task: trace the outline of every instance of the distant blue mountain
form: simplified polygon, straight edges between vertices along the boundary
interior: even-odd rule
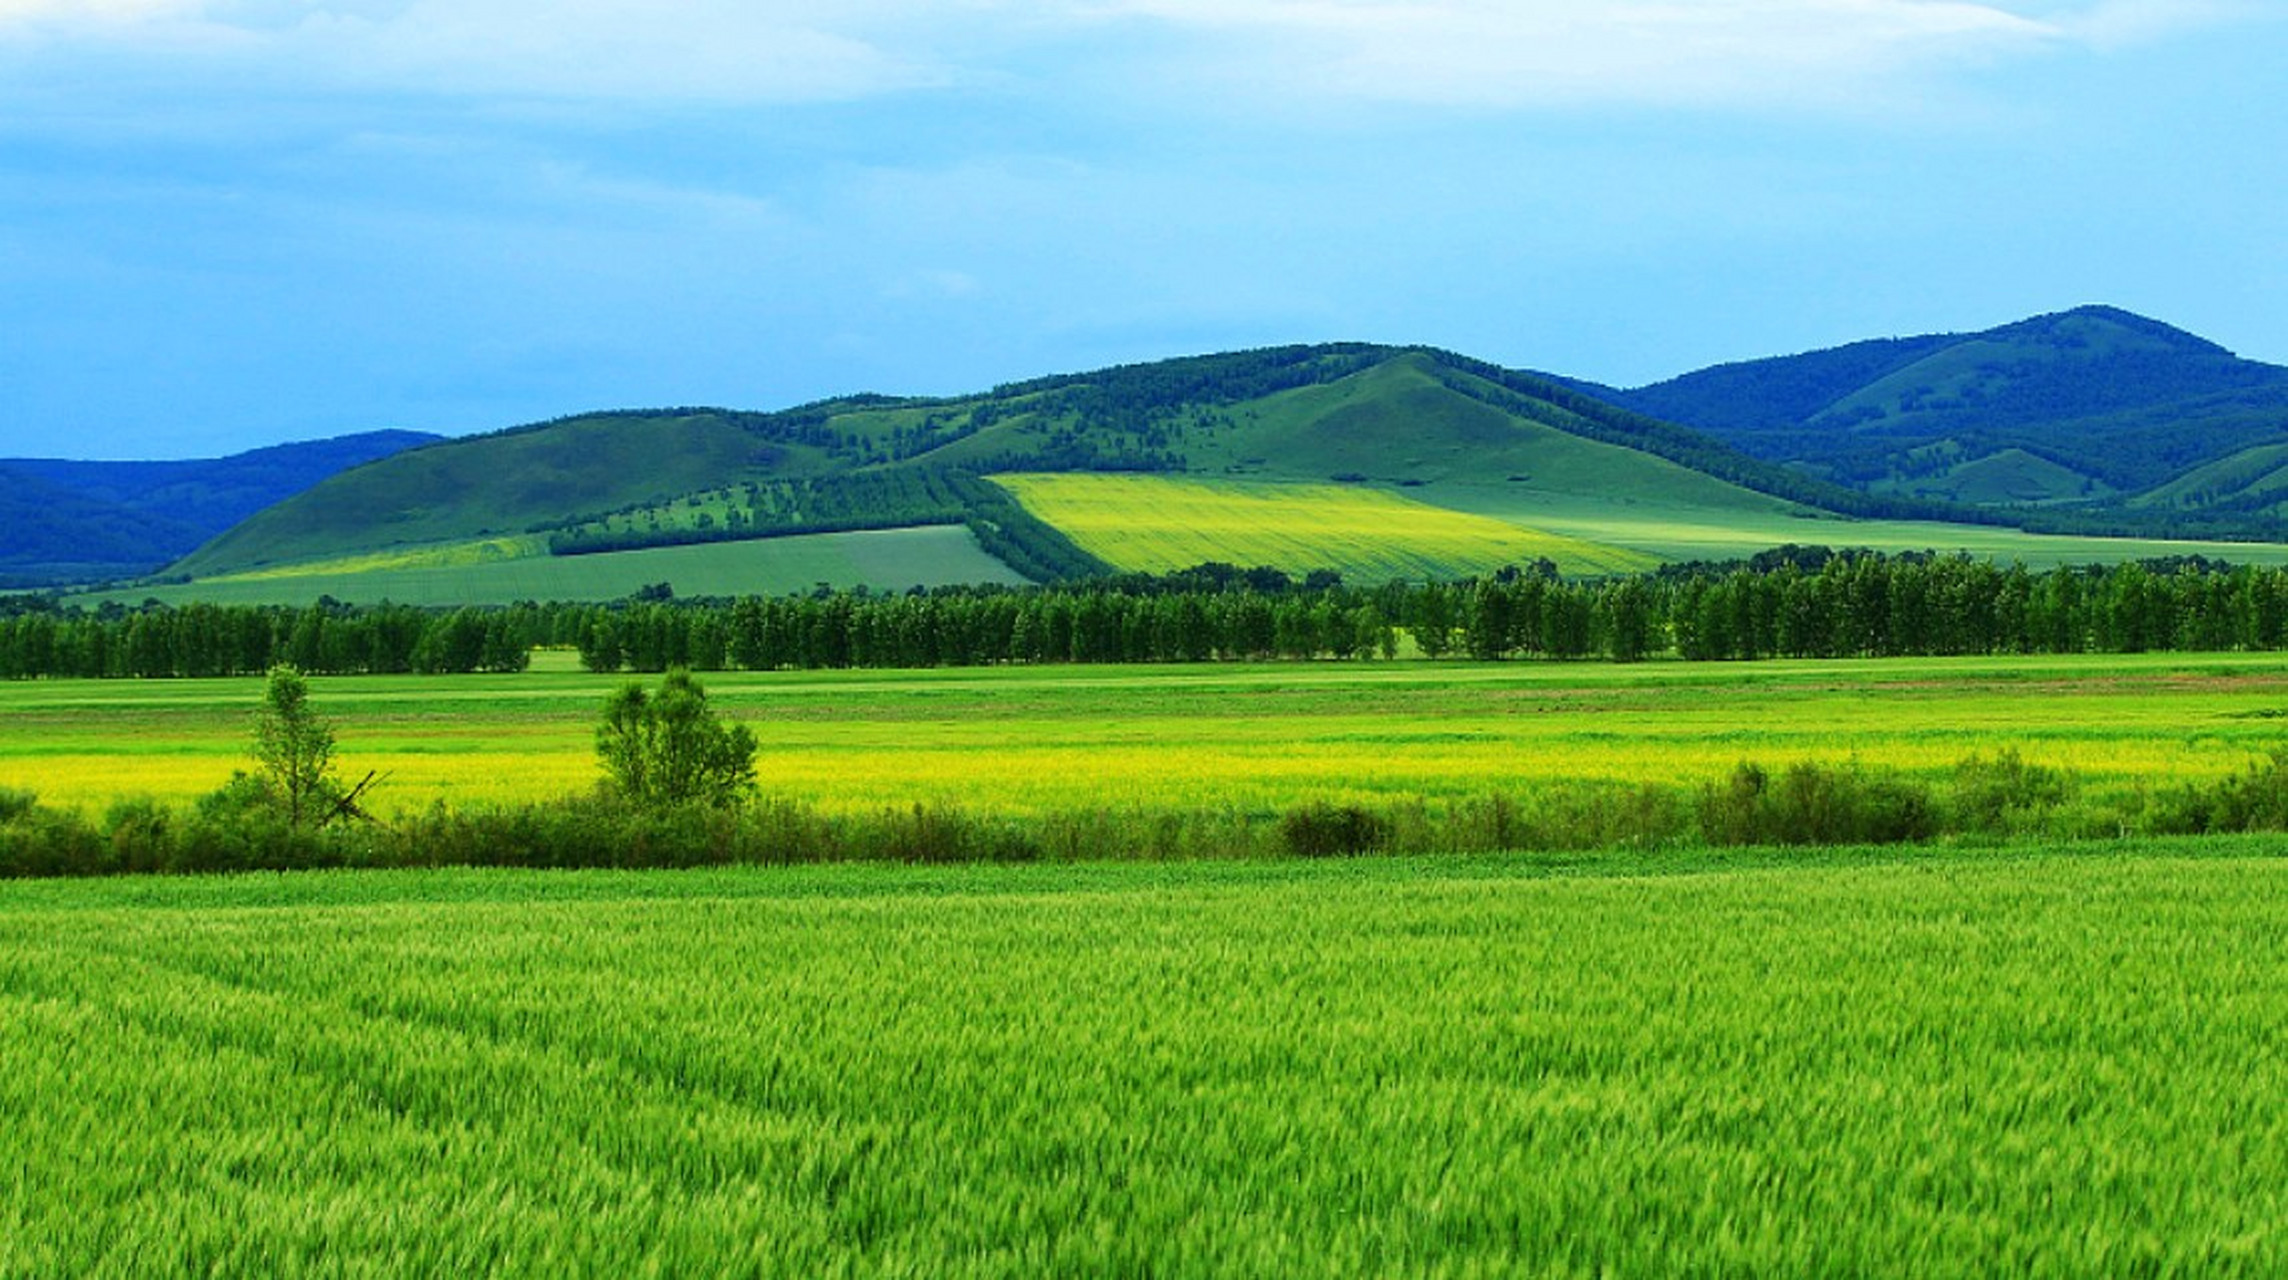
[[[1633,390],[1573,384],[1611,403],[1707,433],[1749,454],[1877,493],[1900,493],[1984,505],[2053,504],[2098,510],[2127,507],[2188,471],[2256,447],[2288,443],[2288,368],[2241,359],[2213,342],[2116,307],[2087,306],[1979,332],[1866,341],[1824,351],[1717,366]],[[2244,504],[2218,513],[2262,533],[2270,504]],[[2025,489],[1993,485],[1997,473],[2012,469]],[[2198,521],[2199,512],[2179,512],[2179,521]]]
[[[426,433],[388,430],[262,448],[218,459],[110,462],[51,459],[0,459],[0,586],[20,587],[145,575],[175,560],[259,510],[300,493],[342,471],[444,438]]]

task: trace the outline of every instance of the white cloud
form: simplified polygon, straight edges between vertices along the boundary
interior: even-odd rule
[[[198,11],[202,6],[199,0],[0,0],[0,27],[18,24],[98,24],[115,25]]]
[[[2062,48],[2122,48],[2192,26],[2249,16],[2253,0],[673,0],[0,0],[0,36],[225,55],[275,78],[458,95],[713,102],[829,101],[1004,76],[1077,33],[1099,37],[1098,55],[1178,94],[1202,82],[1269,102],[1343,100],[1509,107],[1555,104],[1847,100],[1921,72]],[[1182,39],[1122,42],[1123,25]],[[1031,77],[1053,83],[1059,72],[1033,67]]]
[[[529,94],[556,97],[655,98],[713,101],[772,101],[850,97],[935,83],[943,73],[897,57],[862,39],[806,22],[799,6],[742,4],[734,0],[690,0],[672,7],[612,0],[417,0],[385,18],[321,16],[307,22],[295,33],[345,78],[458,92]]]
[[[2225,0],[2100,0],[2036,5],[1944,0],[1327,0],[1099,0],[1095,13],[1187,30],[1225,47],[1222,75],[1254,81],[1272,94],[1497,107],[1586,102],[1688,103],[1852,98],[1871,86],[1914,73],[2073,46],[2134,43],[2192,25],[2228,19],[2239,9]]]
[[[845,98],[943,83],[949,72],[927,59],[898,55],[865,36],[866,19],[886,6],[779,0],[683,0],[671,5],[631,0],[0,0],[0,37],[167,52],[196,48],[225,54],[268,77],[346,86],[481,96],[533,96],[570,99],[759,102]]]
[[[2256,6],[2248,0],[2101,0],[2097,3],[2069,7],[2052,19],[2074,40],[2101,49],[2133,46],[2195,28],[2257,17]]]

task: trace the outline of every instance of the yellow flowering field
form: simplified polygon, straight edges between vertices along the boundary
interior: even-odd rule
[[[1356,581],[1455,576],[1548,558],[1569,574],[1644,570],[1657,562],[1648,555],[1502,520],[1414,502],[1385,491],[1343,485],[1211,480],[1159,476],[1073,473],[995,476],[1029,511],[1066,534],[1083,549],[1125,571],[1171,572],[1209,561],[1277,567],[1300,573],[1328,567]]]
[[[723,673],[701,677],[717,706],[757,730],[764,790],[836,810],[941,802],[1015,813],[1098,807],[1275,809],[1312,798],[1442,799],[1512,791],[1559,778],[1688,783],[1720,777],[1743,759],[1776,766],[1803,759],[1942,772],[1967,755],[2012,749],[2113,790],[2223,776],[2288,740],[2288,660],[2268,655],[1693,664],[1397,663],[1011,668],[895,672]],[[447,802],[545,800],[593,785],[592,725],[614,678],[556,669],[504,676],[313,679],[314,704],[335,723],[340,767],[353,780],[372,770],[387,776],[375,796],[382,811]],[[92,811],[129,796],[184,803],[220,786],[247,758],[259,680],[34,682],[0,685],[0,784]]]

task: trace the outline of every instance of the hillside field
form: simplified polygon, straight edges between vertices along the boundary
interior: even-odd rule
[[[1548,558],[1564,573],[1576,575],[1630,572],[1653,567],[1652,557],[1576,537],[1557,536],[1516,523],[1442,509],[1379,490],[1332,484],[1273,483],[1131,475],[1019,475],[994,477],[1037,517],[1061,530],[1083,549],[1120,569],[1165,574],[1212,561],[1243,566],[1272,565],[1300,574],[1330,568],[1354,583],[1464,577]]]
[[[1891,552],[1926,551],[2021,563],[2031,569],[2196,555],[2237,564],[2288,565],[2288,543],[2038,534],[2001,526],[1848,518],[1806,511],[1731,511],[1720,513],[1624,496],[1602,497],[1537,491],[1529,487],[1442,483],[1409,492],[1416,501],[1541,529],[1555,535],[1593,540],[1669,562],[1740,559],[1789,543]]]
[[[1679,507],[1651,497],[1571,495],[1518,485],[1440,481],[1402,489],[1287,481],[1075,473],[995,476],[1030,511],[1118,569],[1164,573],[1210,561],[1280,567],[1298,576],[1331,567],[1353,582],[1469,576],[1547,558],[1572,575],[1621,574],[1675,561],[1740,559],[1787,543],[1970,555],[2036,568],[2194,555],[2241,564],[2288,565],[2288,544],[2043,535],[2003,527],[1849,519],[1780,506]],[[495,538],[370,552],[315,563],[251,569],[189,582],[122,588],[70,596],[76,603],[306,604],[325,594],[350,602],[444,606],[505,604],[520,600],[610,600],[664,580],[683,596],[781,595],[827,585],[879,589],[1024,581],[959,526],[804,535],[572,556],[549,556],[536,537]]]
[[[530,538],[387,552],[307,566],[255,570],[186,583],[129,588],[70,597],[91,606],[112,599],[131,606],[150,598],[177,605],[197,601],[221,604],[306,604],[323,595],[360,604],[389,602],[426,606],[504,604],[520,601],[623,599],[647,585],[668,582],[680,596],[778,595],[811,590],[822,583],[844,590],[861,586],[879,590],[985,583],[1019,584],[1024,580],[979,547],[969,530],[954,525],[920,528],[809,535],[576,556],[548,556]],[[503,554],[484,555],[487,545],[507,548]]]
[[[1942,776],[1965,756],[2009,749],[2084,777],[2096,800],[2171,781],[2221,778],[2288,743],[2288,655],[2167,655],[1607,664],[1336,663],[1126,667],[999,667],[900,672],[724,673],[703,677],[715,705],[756,728],[764,792],[842,812],[931,803],[1023,815],[1090,810],[1270,814],[1307,800],[1452,803],[1493,794],[1528,795],[1552,781],[1695,783],[1721,778],[1739,762],[1851,761]],[[606,692],[628,677],[589,676],[555,653],[532,672],[502,676],[316,678],[314,702],[337,723],[342,768],[354,779],[370,769],[388,775],[374,802],[385,813],[448,803],[544,800],[594,785],[593,729]],[[95,813],[127,796],[188,803],[245,766],[260,680],[0,682],[0,783]]]
[[[832,868],[690,873],[353,873],[0,885],[1,1275],[303,1274],[492,1275],[1716,1274],[1881,1276],[2275,1274],[2288,1264],[2283,1019],[2288,1016],[2288,866],[2271,840],[2049,850],[1221,864],[942,869]]]

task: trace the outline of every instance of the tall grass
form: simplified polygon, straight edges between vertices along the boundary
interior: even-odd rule
[[[1110,805],[1017,812],[936,802],[839,810],[777,797],[729,808],[635,809],[600,795],[516,804],[432,805],[388,823],[298,829],[256,808],[209,802],[184,810],[141,799],[116,802],[97,820],[42,806],[26,791],[0,792],[0,878],[368,867],[653,868],[855,862],[921,863],[1118,861],[1750,846],[1868,845],[2288,831],[2288,751],[2234,775],[2129,792],[2089,793],[2074,774],[2005,753],[1965,757],[1938,778],[1851,762],[1740,763],[1722,777],[1692,784],[1543,779],[1520,789],[1441,798],[1311,798],[1276,810],[1224,806]]]
[[[2288,863],[2250,843],[1826,860],[1809,867],[1715,858],[1542,869],[1533,861],[1380,859],[1225,866],[359,875],[0,886],[0,1276],[1115,1275],[2266,1276],[2288,1269],[2280,1030],[2288,1005]]]

